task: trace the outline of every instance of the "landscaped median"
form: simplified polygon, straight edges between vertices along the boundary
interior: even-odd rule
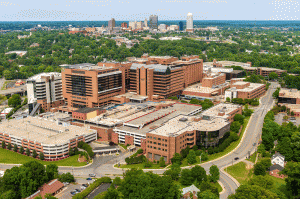
[[[0,148],[0,163],[11,164],[23,164],[30,161],[36,161],[44,165],[54,164],[58,166],[75,166],[73,167],[85,166],[86,164],[86,162],[81,162],[81,163],[77,161],[79,156],[80,155],[75,155],[62,160],[54,161],[44,161],[36,159],[35,158],[24,155],[22,155],[13,151],[12,151],[5,149]]]
[[[111,183],[111,178],[107,177],[101,177],[103,178],[96,179],[91,185],[81,192],[72,197],[74,199],[81,199],[85,198],[94,190],[99,186],[104,183]]]

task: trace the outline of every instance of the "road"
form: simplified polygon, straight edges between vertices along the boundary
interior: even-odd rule
[[[14,94],[19,93],[17,94],[21,93],[25,93],[27,90],[27,86],[25,85],[21,85],[21,86],[5,90],[0,90],[0,95],[7,95],[12,94],[10,95]]]
[[[261,98],[260,102],[260,106],[256,108],[252,116],[244,133],[244,137],[238,147],[230,153],[216,160],[209,162],[201,164],[201,165],[208,173],[210,165],[217,165],[220,170],[220,181],[226,189],[220,196],[221,199],[226,198],[231,194],[235,192],[239,185],[236,180],[224,172],[223,169],[229,166],[237,163],[243,160],[255,151],[258,145],[253,146],[254,143],[258,143],[261,135],[263,123],[264,118],[266,114],[272,107],[274,101],[272,97],[272,93],[277,89],[278,84],[272,83],[270,87],[265,96]],[[75,168],[77,167],[59,167],[59,173],[69,172],[78,177],[88,177],[88,174],[95,173],[99,177],[106,176],[107,174],[112,175],[121,175],[123,172],[123,170],[114,168],[113,165],[131,155],[129,152],[124,154],[124,153],[117,156],[105,156],[95,157],[95,158],[92,164],[85,167]],[[8,169],[12,167],[12,165],[0,165],[0,169]],[[161,169],[162,170],[153,170],[153,172],[158,174],[162,174],[165,170]],[[234,159],[236,156],[240,159],[236,161]]]

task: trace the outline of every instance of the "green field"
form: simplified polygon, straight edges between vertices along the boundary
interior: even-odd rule
[[[86,163],[85,162],[81,163],[80,164],[77,160],[79,156],[80,155],[75,155],[68,158],[62,160],[56,161],[51,162],[38,160],[31,157],[25,156],[27,155],[22,155],[18,153],[4,149],[0,148],[0,163],[11,164],[23,164],[27,162],[32,161],[34,160],[39,162],[44,165],[52,164],[56,164],[58,166],[73,166],[77,167],[86,165]]]
[[[246,163],[242,162],[240,162],[236,164],[225,169],[225,171],[233,177],[241,184],[246,184],[249,179],[250,179],[253,174],[252,175],[252,170],[247,169],[246,167]]]
[[[247,181],[251,179],[254,175],[253,173],[253,169],[247,169],[246,167],[246,163],[242,162],[240,162],[236,164],[225,169],[225,170],[228,173],[238,181],[241,185],[243,184],[247,184]],[[271,178],[274,183],[274,188],[276,189],[286,184],[284,179],[277,178],[269,175],[266,175],[265,178]]]

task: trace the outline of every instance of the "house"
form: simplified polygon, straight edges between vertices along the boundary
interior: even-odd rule
[[[63,189],[64,185],[62,182],[58,181],[58,179],[55,179],[51,181],[47,184],[44,184],[43,186],[39,188],[37,192],[36,192],[30,196],[25,199],[33,199],[38,196],[40,196],[44,199],[46,194],[49,194],[53,196],[60,192]]]
[[[277,164],[275,164],[270,167],[269,168],[269,175],[270,175],[274,177],[283,179],[285,176],[286,175],[280,174],[278,173],[280,172],[285,168]]]
[[[197,199],[198,197],[197,198],[197,193],[201,191],[196,187],[196,186],[192,184],[191,186],[187,187],[182,189],[182,193],[183,197],[181,198],[187,199],[191,199],[190,194],[192,193],[193,194],[193,198],[192,199]]]
[[[284,167],[285,159],[285,157],[279,153],[276,153],[272,156],[271,161],[272,165],[281,165],[279,166]]]

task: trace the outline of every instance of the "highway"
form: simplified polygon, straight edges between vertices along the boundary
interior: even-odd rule
[[[233,178],[224,172],[223,169],[230,165],[235,164],[243,160],[255,151],[262,132],[263,121],[266,114],[272,107],[274,102],[272,94],[276,89],[278,85],[277,83],[272,83],[270,87],[265,96],[261,98],[260,102],[260,106],[255,110],[249,121],[242,140],[238,147],[230,153],[218,159],[206,163],[200,164],[208,173],[210,165],[217,165],[221,172],[220,175],[220,181],[226,189],[220,196],[221,199],[226,198],[231,194],[235,192],[239,185],[237,181]],[[124,171],[121,169],[117,169],[112,166],[123,159],[131,155],[128,151],[128,153],[117,156],[105,156],[95,157],[93,163],[85,167],[75,168],[77,167],[59,167],[59,172],[70,172],[77,177],[88,177],[88,174],[95,173],[99,177],[107,175],[122,174]],[[15,165],[5,165],[0,165],[0,169],[8,169]],[[154,173],[161,174],[166,170],[164,168],[159,170],[152,170]],[[234,158],[238,157],[240,159],[235,162]],[[254,146],[254,142],[256,145]]]
[[[13,88],[4,90],[0,90],[0,95],[9,95],[16,94],[25,93],[27,90],[27,86],[25,85],[27,84],[23,85]],[[3,83],[2,84],[3,86]]]

